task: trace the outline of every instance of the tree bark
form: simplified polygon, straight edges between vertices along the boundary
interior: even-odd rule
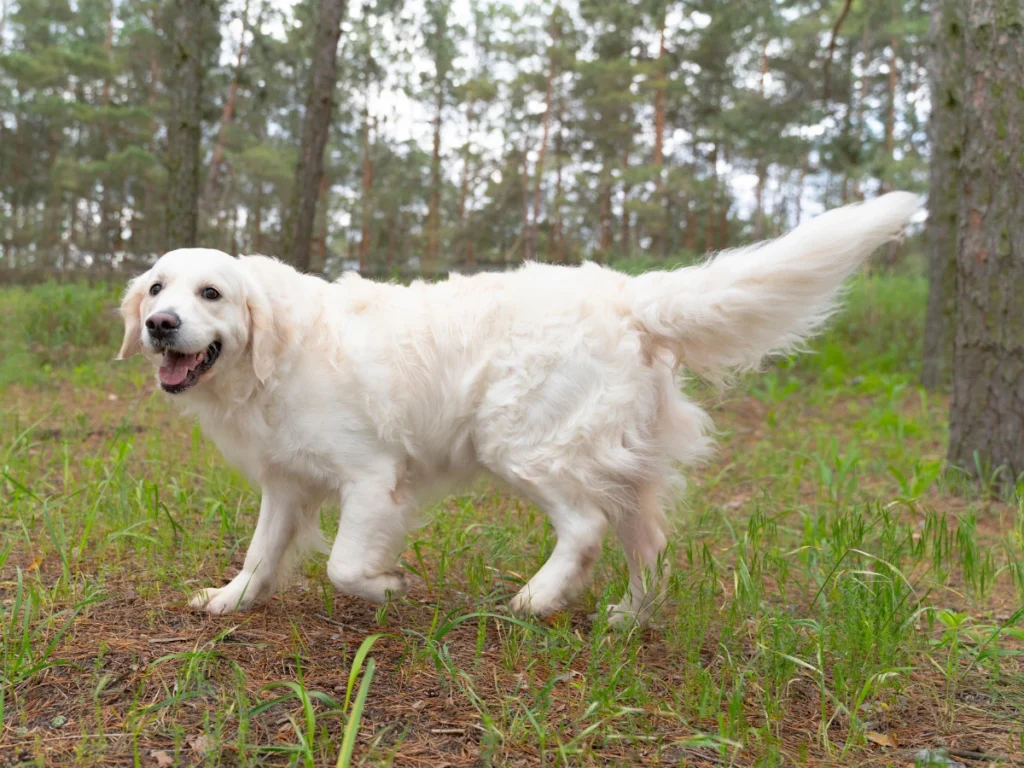
[[[716,200],[718,193],[718,184],[717,167],[719,148],[716,142],[713,147],[709,161],[712,182],[711,187],[711,193],[705,232],[705,252],[710,253],[715,250],[715,237],[717,225],[716,212]]]
[[[756,164],[756,207],[754,237],[757,241],[765,239],[765,215],[764,196],[768,169],[763,149],[759,149]],[[767,41],[762,46],[760,61],[759,97],[763,103],[765,99],[765,87],[768,68]]]
[[[327,252],[326,242],[328,233],[328,222],[326,198],[329,187],[328,177],[324,173],[321,177],[318,187],[317,196],[316,216],[314,222],[313,240],[311,244],[311,255],[309,267],[309,271],[315,274],[323,274],[326,266]]]
[[[220,168],[223,158],[224,144],[226,136],[226,130],[232,122],[236,106],[239,80],[245,58],[246,49],[245,36],[248,30],[249,1],[246,0],[241,14],[242,26],[239,44],[236,56],[236,62],[228,92],[222,112],[203,195],[203,199],[209,203],[212,199],[217,185]]]
[[[1011,484],[1024,470],[1024,311],[1020,310],[1024,287],[1024,197],[1019,193],[1024,184],[1024,100],[1019,96],[1024,77],[1024,7],[1016,0],[971,0],[966,11],[957,267],[957,311],[948,461],[973,475],[1003,467],[1002,482]]]
[[[458,242],[456,250],[456,261],[471,264],[473,259],[472,246],[467,227],[467,212],[470,172],[471,148],[471,138],[474,127],[473,100],[468,98],[466,104],[466,114],[467,136],[462,152],[463,156],[458,211]]]
[[[431,185],[427,224],[427,240],[425,254],[422,266],[422,270],[425,276],[429,277],[433,268],[439,248],[441,177],[440,149],[441,141],[442,117],[444,105],[444,91],[443,84],[439,82],[436,85],[436,98],[431,166]],[[524,158],[524,173],[525,171],[525,156]]]
[[[621,240],[620,245],[622,255],[626,258],[630,257],[632,249],[632,236],[631,217],[628,205],[632,186],[628,179],[632,138],[629,138],[623,157],[623,203],[621,219]]]
[[[553,260],[558,263],[565,263],[565,257],[562,210],[563,180],[563,123],[564,97],[559,98],[556,120],[558,126],[555,136],[555,158],[556,166],[554,198],[552,202],[553,216],[551,252],[553,253]]]
[[[556,15],[558,11],[557,5],[551,16],[551,48],[549,62],[549,70],[546,85],[544,115],[542,125],[542,134],[535,171],[534,189],[532,211],[525,246],[525,260],[535,260],[537,256],[536,244],[538,219],[540,214],[541,190],[551,118],[554,83],[557,71],[556,48],[558,44],[559,34]]]
[[[613,244],[613,238],[611,228],[611,199],[612,189],[610,180],[605,172],[600,193],[599,206],[600,232],[599,251],[606,257]]]
[[[204,43],[214,22],[215,14],[211,0],[174,0],[172,26],[172,70],[170,81],[171,107],[168,118],[168,150],[167,161],[168,175],[167,244],[172,248],[197,246],[200,167],[201,116],[204,69],[203,65]]]
[[[371,121],[368,103],[364,115],[361,211],[361,225],[359,251],[359,270],[361,274],[365,274],[368,266],[368,259],[370,251],[371,225],[372,219],[372,196],[374,169],[371,154]]]
[[[312,52],[312,64],[310,73],[300,149],[287,224],[285,228],[285,252],[292,265],[304,271],[310,268],[311,246],[319,190],[323,172],[323,157],[329,131],[336,80],[338,43],[341,31],[341,22],[345,12],[346,0],[319,0],[318,17]]]
[[[656,184],[659,201],[663,214],[660,221],[655,227],[651,250],[664,258],[667,254],[667,239],[669,223],[668,208],[668,196],[664,175],[664,142],[667,75],[665,63],[666,55],[667,2],[661,13],[655,94],[655,128],[653,159],[657,175]]]
[[[953,327],[956,299],[956,264],[958,171],[960,148],[960,111],[963,33],[963,14],[959,0],[943,0],[932,10],[930,38],[932,42],[929,66],[931,101],[930,133],[931,149],[929,208],[927,243],[929,262],[929,294],[925,327],[921,385],[932,390],[947,384],[953,349]]]

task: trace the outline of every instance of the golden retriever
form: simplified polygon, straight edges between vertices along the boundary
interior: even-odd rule
[[[263,490],[259,517],[241,572],[224,586],[202,590],[191,605],[215,614],[246,608],[274,592],[294,559],[319,543],[319,506],[328,498],[340,499],[343,514],[326,570],[336,589],[377,603],[402,593],[408,584],[397,562],[423,497],[443,481],[466,481],[482,469],[501,479],[545,510],[558,537],[550,558],[511,600],[512,611],[542,615],[561,609],[586,587],[609,525],[616,531],[628,562],[630,582],[620,602],[610,608],[610,621],[645,621],[660,598],[665,577],[666,519],[662,508],[680,465],[691,465],[709,453],[710,418],[679,391],[683,369],[717,381],[759,365],[765,356],[796,349],[835,310],[839,286],[876,248],[899,235],[921,204],[914,194],[895,193],[826,213],[774,241],[724,253],[698,266],[631,277],[594,264],[572,267],[528,264],[510,273],[452,277],[442,283],[379,284],[350,273],[330,283],[263,256],[235,258],[213,249],[172,250],[129,284],[122,307],[125,330],[120,359],[140,351],[155,365],[160,386],[197,419],[225,456]]]

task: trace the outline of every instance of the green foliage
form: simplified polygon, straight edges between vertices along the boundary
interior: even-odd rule
[[[81,361],[87,353],[98,347],[115,353],[121,333],[121,325],[117,309],[119,297],[118,290],[109,284],[44,283],[27,289],[5,291],[5,298],[10,299],[22,331],[23,345],[45,364],[67,366]]]
[[[661,264],[676,254],[711,251],[783,232],[815,209],[874,195],[885,186],[921,189],[928,143],[920,109],[928,83],[919,75],[927,54],[927,13],[920,3],[854,4],[832,53],[830,98],[822,102],[822,43],[836,21],[836,4],[759,0],[739,11],[723,0],[616,2],[585,0],[574,5],[487,0],[462,13],[446,0],[411,5],[391,1],[350,4],[342,35],[335,109],[325,155],[326,187],[320,195],[312,248],[333,275],[357,261],[372,274],[419,271],[426,256],[438,272],[469,262],[504,264],[525,258],[573,262],[588,258]],[[0,47],[0,270],[33,271],[144,263],[175,245],[166,238],[169,175],[164,145],[174,117],[170,6],[151,0],[129,3],[24,0],[10,6]],[[283,253],[281,228],[299,156],[316,3],[278,4],[258,0],[224,5],[220,29],[223,55],[207,62],[202,110],[200,241],[231,252]],[[753,209],[748,188],[747,175],[756,178]]]

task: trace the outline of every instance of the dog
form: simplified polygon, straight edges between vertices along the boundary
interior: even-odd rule
[[[574,267],[529,263],[512,272],[457,276],[438,283],[382,284],[349,273],[331,283],[264,256],[233,257],[217,250],[190,248],[171,251],[129,283],[122,302],[124,336],[118,360],[140,352],[156,367],[159,386],[198,421],[226,458],[263,490],[258,520],[241,572],[222,587],[201,590],[190,605],[215,615],[246,609],[273,594],[297,559],[321,546],[318,507],[329,498],[341,499],[341,523],[328,558],[327,576],[339,591],[379,604],[406,591],[407,579],[397,562],[427,495],[485,470],[546,511],[558,539],[548,560],[510,601],[513,613],[543,616],[564,608],[588,585],[607,528],[615,529],[630,571],[624,596],[608,613],[609,622],[645,622],[665,594],[666,502],[679,480],[679,468],[699,463],[711,450],[711,418],[681,393],[680,381],[688,372],[721,383],[775,355],[797,350],[836,310],[842,284],[878,246],[899,237],[922,203],[914,194],[897,192],[825,213],[776,240],[721,253],[700,265],[632,277],[592,263]]]

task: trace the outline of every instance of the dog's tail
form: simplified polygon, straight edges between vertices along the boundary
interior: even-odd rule
[[[911,217],[921,208],[921,201],[915,194],[894,192],[872,200],[829,211],[773,241],[721,253],[704,264],[668,272],[651,272],[633,279],[630,284],[632,312],[658,347],[671,351],[678,361],[705,378],[719,381],[736,372],[757,367],[766,355],[793,350],[821,327],[837,307],[840,286],[876,248],[900,236]]]

